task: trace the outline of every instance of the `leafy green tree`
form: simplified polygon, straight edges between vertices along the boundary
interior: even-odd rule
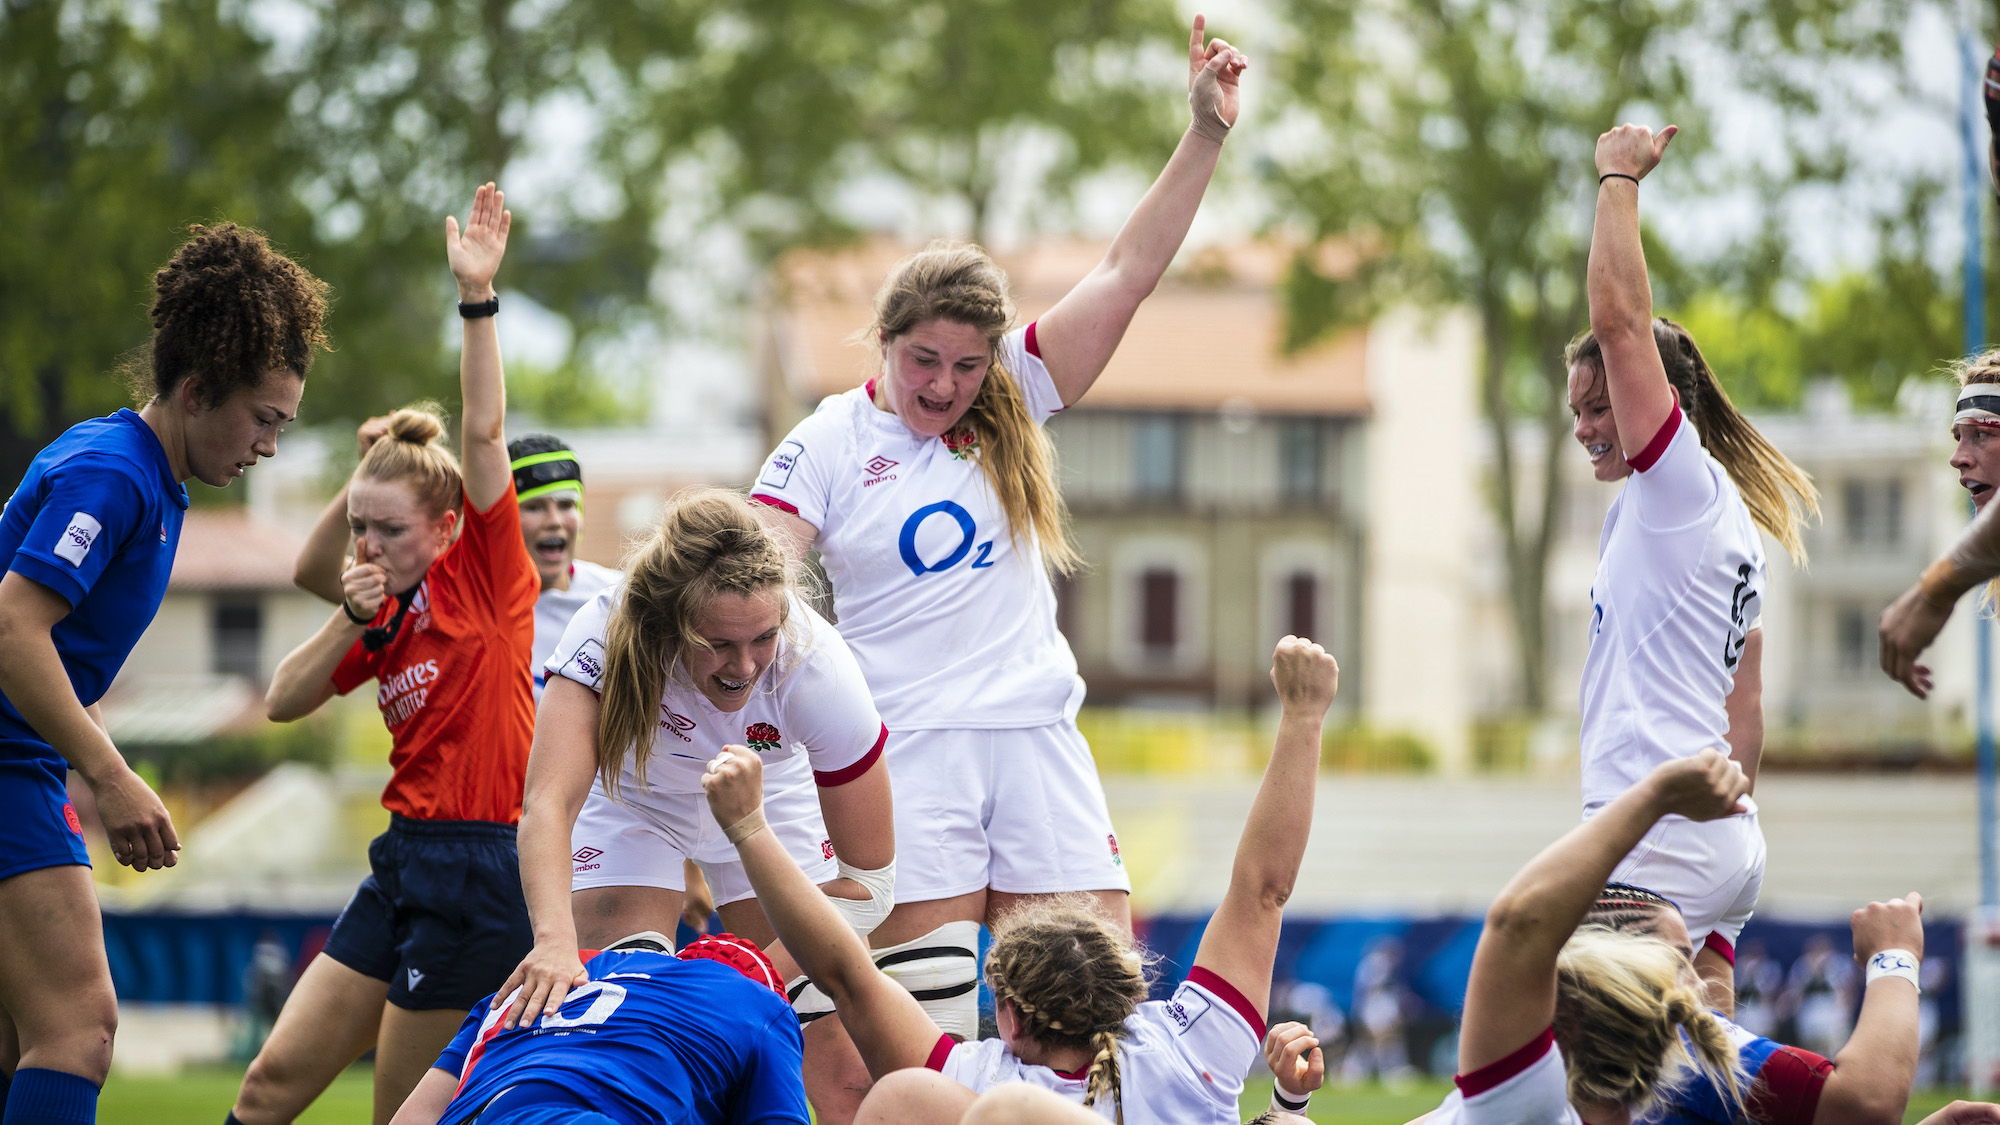
[[[1284,146],[1270,161],[1272,185],[1311,243],[1297,256],[1287,287],[1288,339],[1295,347],[1368,317],[1385,302],[1411,300],[1469,305],[1482,328],[1481,395],[1496,458],[1490,497],[1502,537],[1521,672],[1520,701],[1532,713],[1549,702],[1546,573],[1560,513],[1558,463],[1569,437],[1562,347],[1588,320],[1583,284],[1594,193],[1594,138],[1627,115],[1684,126],[1665,178],[1670,189],[1692,187],[1697,175],[1718,175],[1712,153],[1701,151],[1708,116],[1693,80],[1695,50],[1726,61],[1736,82],[1798,120],[1818,112],[1828,94],[1812,80],[1824,59],[1891,58],[1907,12],[1881,13],[1859,0],[1804,0],[1779,6],[1748,0],[1661,0],[1610,4],[1590,0],[1281,0],[1277,9],[1290,26],[1279,60]],[[1803,180],[1835,176],[1845,165],[1837,138],[1785,136],[1784,173],[1768,178],[1769,201]],[[1682,262],[1649,230],[1647,251],[1659,294],[1668,300],[1718,276]],[[1359,268],[1340,275],[1322,270],[1320,245],[1341,240],[1362,250]],[[1769,292],[1781,277],[1738,270],[1738,283]],[[1734,262],[1769,261],[1771,246],[1734,247]],[[1545,455],[1531,459],[1517,443],[1530,432]]]

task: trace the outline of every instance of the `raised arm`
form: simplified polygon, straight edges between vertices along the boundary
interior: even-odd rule
[[[1619,862],[1661,817],[1675,813],[1696,820],[1711,820],[1735,811],[1749,783],[1734,761],[1712,748],[1690,758],[1671,760],[1535,857],[1514,877],[1489,909],[1475,952],[1467,993],[1459,1049],[1459,1072],[1467,1075],[1515,1052],[1550,1026],[1556,1004],[1556,959]]]
[[[1109,362],[1140,303],[1153,291],[1181,246],[1216,167],[1224,138],[1238,118],[1240,76],[1249,63],[1243,54],[1220,39],[1204,42],[1205,19],[1196,15],[1189,45],[1189,96],[1194,119],[1161,174],[1119,232],[1101,263],[1038,321],[1035,341],[1065,406],[1072,405],[1085,394]]]
[[[1261,1013],[1266,1011],[1284,905],[1293,891],[1311,827],[1324,721],[1338,690],[1338,665],[1320,644],[1289,635],[1277,644],[1271,676],[1283,705],[1273,752],[1237,847],[1228,888],[1198,947],[1193,966],[1212,972],[1230,984]]]
[[[767,826],[762,813],[762,762],[743,746],[727,746],[710,764],[702,781],[712,813],[736,849],[756,897],[778,937],[811,980],[833,1000],[871,1076],[878,1078],[895,1070],[924,1065],[943,1034],[915,999],[875,967],[870,952],[825,894],[808,879]]]
[[[1822,1088],[1812,1125],[1896,1125],[1903,1120],[1920,1055],[1918,987],[1902,977],[1884,976],[1866,985],[1861,1010],[1852,1035],[1834,1058],[1835,1067]],[[1855,958],[1865,966],[1875,954],[1888,950],[1904,950],[1919,958],[1923,955],[1922,899],[1913,892],[1899,899],[1871,903],[1853,913],[1851,920]]]
[[[467,500],[475,509],[485,511],[504,494],[512,478],[504,433],[505,389],[495,317],[484,316],[464,319],[461,363],[463,462]],[[512,216],[504,207],[504,195],[490,182],[478,188],[462,235],[454,216],[445,218],[448,260],[459,289],[461,303],[476,304],[494,298],[493,279],[503,258]]]
[[[1879,629],[1881,669],[1919,698],[1925,698],[1932,684],[1930,668],[1916,662],[1922,651],[1934,641],[1948,619],[1959,597],[2000,575],[2000,505],[1988,504],[1945,552],[1925,569],[1917,582],[1896,599],[1881,615]]]
[[[1673,413],[1674,399],[1652,335],[1652,302],[1640,234],[1638,207],[1639,182],[1658,164],[1677,127],[1670,125],[1656,137],[1648,128],[1627,124],[1601,135],[1596,144],[1596,166],[1601,178],[1587,272],[1587,288],[1591,329],[1603,349],[1606,383],[1622,448],[1628,458],[1639,456]]]
[[[551,675],[539,705],[527,771],[518,839],[521,879],[534,937],[534,947],[496,993],[495,1003],[520,988],[523,1002],[506,1016],[505,1028],[558,1012],[568,992],[588,979],[579,954],[571,901],[572,879],[571,842],[575,822],[590,791],[596,768],[600,703],[594,691],[566,677]]]

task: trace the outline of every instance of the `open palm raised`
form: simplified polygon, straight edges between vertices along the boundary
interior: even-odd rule
[[[511,213],[504,208],[504,194],[491,181],[477,188],[463,233],[454,216],[446,217],[446,237],[449,266],[459,286],[462,301],[481,302],[492,296],[492,282],[503,257],[511,224]]]

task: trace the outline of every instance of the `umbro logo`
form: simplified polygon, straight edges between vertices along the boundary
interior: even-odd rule
[[[603,854],[602,850],[587,846],[577,850],[573,856],[574,860],[579,863],[587,863]]]
[[[896,461],[878,454],[865,463],[863,467],[868,476],[863,482],[863,488],[885,481],[898,479],[891,470],[900,464]]]

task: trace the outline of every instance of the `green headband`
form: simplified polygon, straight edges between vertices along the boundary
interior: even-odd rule
[[[573,450],[564,449],[549,452],[530,454],[510,463],[518,501],[525,501],[566,489],[577,492],[580,505],[582,493],[581,469]]]

